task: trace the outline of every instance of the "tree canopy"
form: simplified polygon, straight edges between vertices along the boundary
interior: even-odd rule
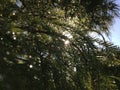
[[[1,90],[119,90],[120,88],[120,55],[119,57],[120,52],[120,48],[114,45],[110,42],[106,41],[103,34],[109,35],[110,31],[109,28],[112,24],[115,17],[120,15],[118,14],[119,7],[115,1],[116,0],[1,0],[0,5],[0,86]],[[103,39],[92,36],[91,33],[95,33]]]

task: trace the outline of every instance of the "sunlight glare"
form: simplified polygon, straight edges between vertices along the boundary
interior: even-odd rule
[[[66,45],[67,45],[71,42],[69,40],[65,40],[64,43]]]
[[[70,39],[74,37],[67,31],[64,31],[63,34],[65,36],[69,38]]]
[[[30,68],[33,68],[33,65],[29,65]]]

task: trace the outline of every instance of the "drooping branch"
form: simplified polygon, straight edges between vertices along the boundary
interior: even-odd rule
[[[32,28],[28,26],[19,26],[21,27],[16,27],[21,29],[27,31],[33,34],[39,34],[37,33],[42,34],[44,34],[58,38],[66,39],[68,38],[60,33],[58,33],[54,31],[55,32],[51,31],[41,30],[37,30],[34,28]]]

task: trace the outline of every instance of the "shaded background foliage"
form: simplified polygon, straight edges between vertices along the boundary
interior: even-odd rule
[[[0,86],[1,90],[62,90],[60,89],[67,90],[119,90],[120,88],[120,75],[119,70],[120,66],[119,55],[120,51],[119,47],[115,46],[109,42],[105,41],[103,34],[109,35],[109,27],[112,23],[115,16],[118,16],[118,7],[116,3],[112,0],[60,0],[9,0],[7,1],[1,0],[0,5],[0,50],[1,48],[0,55]],[[93,31],[94,32],[103,37],[103,41],[97,38],[90,35]],[[23,5],[19,6],[21,2]],[[15,4],[19,2],[19,5]]]

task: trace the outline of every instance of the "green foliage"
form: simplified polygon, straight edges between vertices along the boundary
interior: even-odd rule
[[[108,29],[112,22],[115,16],[118,16],[118,6],[114,1],[108,0],[94,1],[96,0],[20,0],[22,1],[16,0],[1,0],[0,5],[0,66],[0,89],[3,90],[120,90],[120,74],[118,71],[120,68],[120,58],[119,56],[120,50],[118,47],[106,42],[102,34],[110,34]],[[103,37],[103,40],[101,40],[90,35],[90,34],[94,32]],[[22,3],[22,6],[17,5],[16,2]]]

